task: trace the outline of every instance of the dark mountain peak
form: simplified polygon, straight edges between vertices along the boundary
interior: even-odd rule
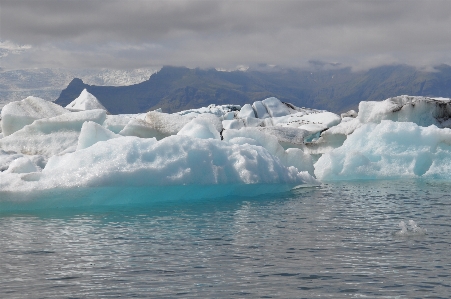
[[[89,92],[90,86],[86,84],[79,78],[74,78],[69,84],[61,93],[59,97],[55,102],[55,103],[60,105],[64,107],[65,106],[66,106],[79,96],[82,91],[86,88]]]
[[[75,78],[69,83],[69,86],[73,86],[82,85],[85,83],[81,80],[83,79]]]

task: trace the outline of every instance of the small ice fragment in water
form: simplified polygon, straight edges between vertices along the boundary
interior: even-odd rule
[[[404,221],[401,221],[399,224],[400,229],[401,227],[401,231],[396,232],[395,235],[402,236],[418,236],[427,234],[427,230],[422,228],[417,225],[415,221],[409,219],[408,224],[410,228],[409,229]]]
[[[407,233],[407,227],[404,221],[401,221],[399,224],[399,226],[401,229],[400,233],[399,231],[398,234],[399,235],[406,235]]]
[[[418,226],[417,225],[413,220],[409,220],[409,225],[412,231],[415,235],[423,235],[427,233],[427,230],[422,228]]]

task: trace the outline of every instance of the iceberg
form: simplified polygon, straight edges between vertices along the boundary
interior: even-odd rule
[[[210,119],[204,118],[199,117],[192,120],[183,127],[176,135],[190,136],[195,138],[208,139],[214,139],[221,140],[220,134],[217,129],[213,123],[208,120]],[[222,123],[221,126],[222,128]]]
[[[27,125],[12,134],[0,139],[0,148],[5,151],[9,151],[29,155],[41,155],[46,157],[50,157],[57,154],[61,154],[67,151],[72,151],[76,149],[79,135],[82,127],[85,122],[92,121],[102,125],[106,117],[106,112],[103,110],[86,110],[88,111],[75,112],[63,114],[54,117],[35,120],[32,124]]]
[[[317,155],[323,154],[341,146],[348,136],[364,124],[371,123],[377,124],[384,120],[390,120],[398,122],[412,122],[420,126],[427,126],[434,125],[440,128],[451,128],[451,100],[446,98],[433,98],[417,96],[410,96],[405,95],[389,98],[383,101],[363,101],[359,103],[359,113],[352,110],[342,114],[342,121],[337,125],[330,127],[322,132],[319,138],[313,142],[306,143],[307,152]]]
[[[24,156],[23,156],[12,161],[9,166],[5,173],[26,173],[37,172],[40,170],[36,164],[31,161],[28,157]]]
[[[290,148],[286,150],[278,143],[278,138],[271,134],[266,133],[257,128],[243,128],[239,130],[227,130],[223,132],[224,141],[234,144],[247,145],[254,145],[263,147],[280,160],[282,164],[288,167],[294,166],[300,171],[306,171],[313,175],[314,171],[313,167],[313,163],[310,155],[306,154],[300,148]]]
[[[2,126],[7,132],[0,140],[0,207],[13,209],[20,205],[25,208],[119,204],[130,202],[148,203],[157,197],[181,199],[235,195],[245,192],[249,196],[265,193],[286,191],[296,186],[339,180],[423,178],[428,179],[451,179],[451,99],[401,96],[378,102],[360,102],[358,114],[352,110],[340,116],[327,111],[302,108],[271,98],[244,105],[216,105],[169,114],[156,110],[144,114],[108,115],[104,109],[90,109],[87,104],[81,111],[73,112],[44,100],[30,97],[22,101],[8,104],[2,111]],[[85,90],[79,98],[90,99],[89,95]]]
[[[254,110],[250,104],[245,104],[241,109],[237,115],[238,118],[255,118],[256,116]]]
[[[9,103],[2,108],[1,113],[1,121],[3,136],[8,136],[28,125],[39,119],[52,117],[67,113],[71,112],[70,111],[56,104],[37,97],[30,96],[23,100]]]
[[[321,156],[314,166],[316,177],[322,181],[341,180],[377,179],[425,178],[440,179],[451,179],[451,129],[441,129],[434,125],[423,127],[411,122],[395,122],[388,120],[382,120],[379,124],[371,123],[365,124],[356,130],[344,141],[343,145]]]
[[[123,190],[136,190],[140,196],[139,201],[151,201],[154,195],[153,191],[157,190],[160,195],[169,194],[178,198],[198,197],[202,194],[212,195],[210,191],[215,190],[221,195],[237,194],[235,190],[244,190],[243,185],[254,185],[250,194],[286,191],[300,184],[317,184],[316,180],[306,172],[300,172],[293,166],[288,167],[263,147],[249,144],[241,145],[214,139],[202,139],[179,135],[168,137],[158,141],[154,138],[120,137],[97,142],[86,148],[80,147],[77,151],[50,157],[44,169],[40,172],[30,168],[30,163],[21,160],[23,170],[9,173],[5,172],[0,173],[0,206],[7,208],[14,208],[15,204],[24,205],[30,202],[35,209],[41,207],[39,202],[43,201],[45,207],[54,206],[91,204],[90,200],[83,204],[84,199],[79,197],[81,193],[88,198],[97,198],[94,204],[109,204],[118,200],[118,196],[124,196]],[[65,204],[64,199],[73,195],[77,194],[73,200]],[[199,194],[185,194],[186,190],[196,190]],[[173,186],[198,186],[191,188],[173,188]],[[86,131],[91,130],[95,124],[86,125]],[[48,198],[52,198],[51,204],[47,202]],[[212,185],[225,187],[211,188]],[[173,190],[181,190],[179,194]],[[59,198],[55,204],[55,198]]]
[[[263,106],[265,107],[268,113],[271,117],[277,117],[284,116],[290,114],[290,111],[286,105],[284,104],[278,99],[274,97],[270,97],[262,101]]]
[[[383,120],[389,120],[401,122],[413,122],[421,126],[435,125],[438,127],[451,127],[451,100],[443,98],[435,98],[412,96],[402,95],[404,96],[393,97],[380,102],[368,101],[362,101],[359,105],[359,112],[357,118],[361,123],[379,123]]]
[[[98,100],[95,96],[90,93],[85,89],[84,89],[79,96],[75,100],[68,104],[65,108],[71,111],[81,111],[88,110],[101,109],[107,111],[107,110]]]
[[[76,150],[79,150],[87,148],[93,145],[98,142],[102,141],[106,141],[115,138],[121,137],[121,135],[116,134],[95,122],[91,121],[87,121],[83,123],[78,139],[77,146]]]
[[[252,108],[254,109],[256,117],[258,118],[263,119],[270,117],[270,116],[266,108],[261,101],[256,101],[252,104]]]

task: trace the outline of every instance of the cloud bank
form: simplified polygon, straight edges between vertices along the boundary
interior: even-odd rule
[[[443,63],[451,64],[451,41],[447,33],[451,25],[451,1],[339,1],[289,1],[285,0],[225,1],[167,0],[163,1],[131,0],[124,1],[52,0],[2,0],[0,7],[0,50],[2,54],[2,68],[58,67],[75,68],[115,68],[119,69],[152,67],[164,65],[181,65],[191,67],[214,67],[231,69],[239,65],[250,65],[262,63],[291,67],[305,66],[310,61],[324,61],[349,65],[357,69],[393,63],[403,63],[419,66],[427,66]],[[5,43],[22,47],[20,51],[1,48]]]

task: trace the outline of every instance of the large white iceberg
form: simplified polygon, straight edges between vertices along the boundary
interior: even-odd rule
[[[106,141],[99,141],[88,147],[71,153],[51,157],[42,172],[30,172],[32,165],[26,161],[15,162],[25,170],[8,173],[4,172],[0,173],[0,207],[14,209],[19,205],[35,208],[97,204],[126,203],[129,197],[141,202],[150,202],[155,199],[164,201],[164,197],[175,198],[191,198],[224,196],[246,191],[253,195],[271,192],[287,191],[297,185],[308,183],[317,184],[316,180],[306,172],[300,172],[293,166],[287,167],[276,157],[260,146],[246,144],[242,145],[222,141],[215,139],[202,139],[185,136],[171,136],[158,141],[154,138],[146,139],[135,137],[125,137],[113,138]],[[254,185],[251,189],[243,187],[247,185]],[[191,188],[183,188],[183,186],[196,186]]]
[[[422,178],[451,179],[451,128],[440,129],[434,125],[423,127],[411,122],[397,122],[382,120],[379,124],[369,123],[362,126],[356,130],[344,141],[343,145],[321,156],[315,165],[315,173],[318,179],[325,181],[330,180],[388,179],[411,178],[424,177]]]

